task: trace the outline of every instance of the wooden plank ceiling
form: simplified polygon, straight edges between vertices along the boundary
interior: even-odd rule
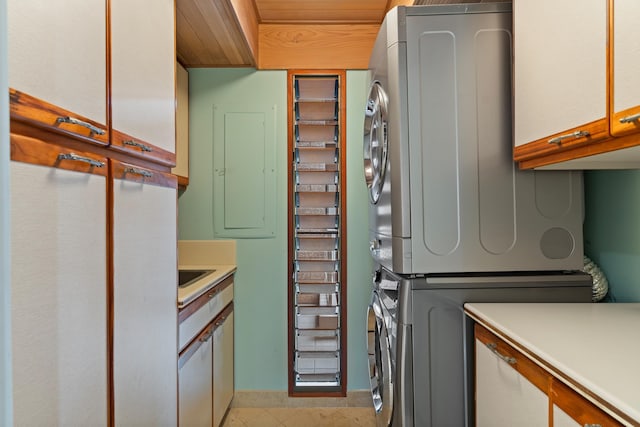
[[[413,0],[176,0],[177,52],[178,59],[185,67],[253,67],[262,69],[311,68],[366,68],[369,54],[379,26],[388,10],[399,4],[413,4]]]

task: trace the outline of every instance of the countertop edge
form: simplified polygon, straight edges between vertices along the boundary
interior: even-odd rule
[[[207,284],[206,277],[202,279],[193,285],[194,287],[191,291],[187,291],[188,288],[179,289],[178,292],[177,304],[179,309],[183,309],[200,296],[219,284],[227,278],[236,273],[237,269],[237,265],[185,265],[180,265],[179,269],[189,270],[190,269],[215,269],[217,274],[210,275],[210,280]]]

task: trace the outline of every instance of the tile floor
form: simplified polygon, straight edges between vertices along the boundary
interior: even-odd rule
[[[373,408],[361,407],[330,407],[296,408],[260,407],[256,408],[238,407],[233,407],[229,409],[222,427],[375,427],[375,415]]]

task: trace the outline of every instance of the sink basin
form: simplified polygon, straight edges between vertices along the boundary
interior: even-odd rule
[[[211,270],[178,270],[178,287],[182,288],[186,287],[195,282],[201,278],[207,275],[216,271],[215,269]]]

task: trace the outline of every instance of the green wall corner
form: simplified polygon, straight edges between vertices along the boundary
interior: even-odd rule
[[[235,386],[237,390],[256,390],[287,391],[287,385],[287,105],[287,71],[258,71],[251,69],[207,69],[195,68],[189,70],[190,157],[189,186],[179,197],[178,226],[179,239],[208,240],[223,237],[215,221],[221,207],[220,197],[224,197],[216,183],[215,175],[220,155],[213,143],[216,130],[213,107],[230,112],[273,114],[273,129],[267,130],[266,135],[273,135],[274,145],[264,145],[273,155],[273,190],[269,195],[273,203],[273,222],[263,227],[258,216],[244,216],[229,222],[237,237],[237,272],[234,285],[235,341]],[[366,310],[370,299],[372,262],[368,249],[368,202],[362,163],[362,139],[363,115],[368,86],[367,71],[347,71],[347,275],[348,369],[347,390],[369,389],[366,343]],[[231,189],[243,189],[253,182],[255,176],[232,183]],[[232,208],[242,210],[252,207],[241,200]],[[239,231],[244,224],[254,231],[244,235]],[[260,139],[260,133],[248,133],[253,140]],[[262,162],[269,165],[269,158]],[[238,131],[234,137],[243,133]]]

